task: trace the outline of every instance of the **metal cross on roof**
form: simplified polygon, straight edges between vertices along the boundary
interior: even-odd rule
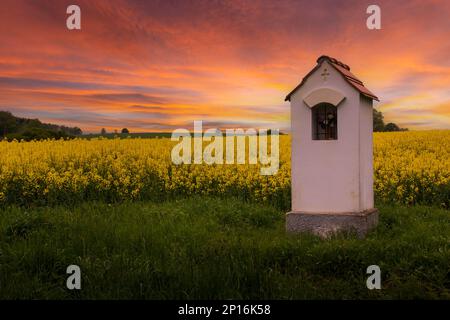
[[[328,76],[330,75],[330,74],[327,69],[326,67],[321,75],[322,76],[324,81],[326,81]]]

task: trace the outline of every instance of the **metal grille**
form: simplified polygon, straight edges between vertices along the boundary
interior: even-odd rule
[[[322,103],[317,105],[312,108],[312,118],[313,140],[337,140],[337,108],[330,104],[326,103]]]

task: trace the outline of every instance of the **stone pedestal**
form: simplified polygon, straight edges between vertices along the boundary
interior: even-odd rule
[[[321,213],[299,212],[292,211],[287,213],[286,218],[286,230],[291,233],[298,232],[309,232],[320,236],[324,238],[328,237],[337,232],[344,231],[356,232],[360,238],[364,237],[367,233],[377,225],[378,221],[378,211],[376,208],[360,212],[350,213],[352,212],[342,213]]]

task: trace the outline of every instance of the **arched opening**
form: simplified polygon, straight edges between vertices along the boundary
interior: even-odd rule
[[[337,140],[337,108],[333,105],[329,103],[320,103],[311,108],[312,114],[312,136],[313,140]]]

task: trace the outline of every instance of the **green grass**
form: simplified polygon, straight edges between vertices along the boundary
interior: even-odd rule
[[[378,206],[381,212],[379,227],[362,240],[350,234],[342,234],[328,240],[323,240],[311,235],[286,235],[284,228],[284,212],[273,208],[246,203],[233,199],[196,198],[156,204],[151,202],[127,203],[112,206],[104,203],[86,203],[72,208],[62,207],[29,209],[13,207],[0,209],[0,299],[103,299],[107,298],[142,299],[318,299],[322,298],[345,299],[384,299],[403,298],[450,299],[450,211],[427,207]],[[71,264],[80,265],[82,273],[82,291],[66,290],[66,267]],[[366,268],[373,264],[379,265],[382,272],[382,290],[367,290],[366,285]]]

